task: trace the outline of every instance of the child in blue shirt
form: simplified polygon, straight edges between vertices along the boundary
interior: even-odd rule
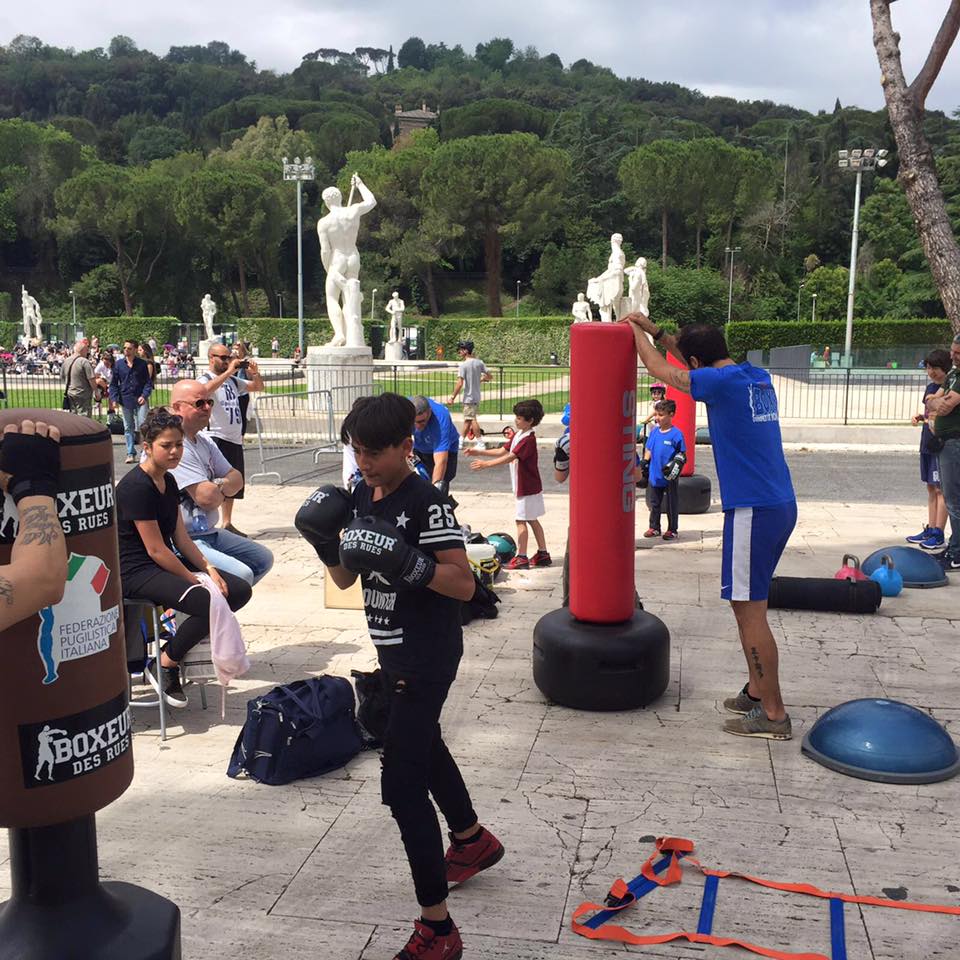
[[[673,425],[673,417],[676,412],[676,401],[663,399],[655,403],[655,417],[658,424],[651,432],[646,442],[643,458],[649,463],[649,481],[651,505],[649,527],[644,536],[648,538],[661,536],[661,514],[666,498],[667,529],[662,535],[664,541],[677,540],[678,534],[679,470],[665,470],[669,464],[674,465],[679,454],[685,459],[685,442],[681,431]],[[673,479],[667,480],[666,472],[675,472]]]

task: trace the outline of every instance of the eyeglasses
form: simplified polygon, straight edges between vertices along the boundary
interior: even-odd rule
[[[214,408],[216,401],[212,398],[201,398],[194,401],[181,400],[176,402],[176,405],[185,404],[199,410],[206,408]]]

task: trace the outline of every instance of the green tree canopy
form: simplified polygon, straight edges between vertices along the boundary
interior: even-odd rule
[[[429,228],[437,234],[451,238],[462,237],[482,243],[487,286],[488,308],[491,316],[502,316],[500,299],[503,246],[518,250],[549,235],[561,206],[569,172],[569,159],[562,150],[545,146],[532,134],[513,134],[471,137],[442,144],[437,150],[422,179]]]

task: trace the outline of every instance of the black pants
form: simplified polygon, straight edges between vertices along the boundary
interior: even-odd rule
[[[677,533],[678,525],[679,480],[670,481],[665,487],[650,486],[651,506],[649,521],[650,528],[656,530],[661,529],[661,511],[665,509],[668,521],[667,530]],[[664,499],[666,503],[664,508]]]
[[[478,821],[470,797],[458,768],[442,739],[439,717],[451,683],[404,678],[382,671],[382,676],[389,703],[389,717],[384,738],[381,781],[382,799],[397,822],[413,877],[418,903],[424,907],[437,905],[447,898],[447,889],[443,841],[436,812],[430,797],[437,803],[451,831],[462,832]]]
[[[155,574],[139,579],[133,584],[124,584],[126,593],[190,615],[178,627],[176,634],[164,648],[168,657],[177,662],[191,649],[209,634],[210,596],[206,588],[192,583],[159,568]],[[227,603],[233,611],[240,609],[251,599],[252,589],[246,581],[225,571],[218,571],[228,587]]]
[[[448,456],[447,463],[443,479],[450,484],[457,474],[458,464],[458,451],[455,449],[449,451]],[[428,473],[432,476],[434,465],[434,454],[430,452],[417,451],[415,451],[425,467]]]

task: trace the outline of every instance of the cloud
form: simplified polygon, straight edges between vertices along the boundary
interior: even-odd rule
[[[814,111],[833,108],[834,99],[876,110],[883,105],[867,0],[646,0],[630,5],[610,0],[527,0],[487,0],[482,4],[451,3],[447,0],[409,0],[404,5],[380,0],[355,0],[349,5],[321,0],[293,0],[272,6],[245,0],[168,0],[162,5],[77,4],[68,0],[49,0],[0,13],[0,38],[8,40],[18,33],[36,34],[46,43],[83,49],[106,45],[115,34],[129,35],[141,46],[163,55],[170,46],[224,40],[263,67],[287,73],[298,65],[304,52],[326,46],[349,50],[364,45],[398,48],[412,34],[429,42],[459,43],[471,53],[476,44],[496,36],[509,36],[518,47],[536,46],[541,54],[556,52],[566,65],[584,57],[621,75],[676,82],[712,94],[779,101]],[[892,7],[908,78],[918,71],[948,4],[946,0],[910,0]],[[960,43],[947,61],[927,105],[950,112],[960,105],[954,91],[960,88]]]

